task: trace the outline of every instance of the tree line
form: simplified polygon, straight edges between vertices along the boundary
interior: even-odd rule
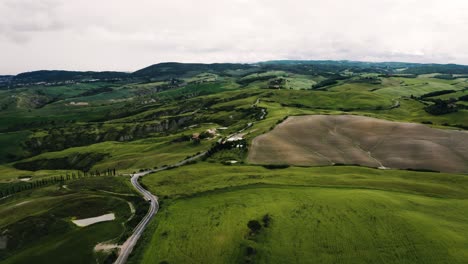
[[[20,192],[48,186],[53,185],[58,183],[62,184],[67,181],[75,180],[84,178],[89,177],[112,176],[116,176],[117,172],[115,168],[109,169],[102,171],[97,170],[93,171],[76,171],[68,172],[64,175],[50,177],[28,182],[15,183],[11,184],[5,184],[8,185],[4,187],[0,186],[0,199]]]

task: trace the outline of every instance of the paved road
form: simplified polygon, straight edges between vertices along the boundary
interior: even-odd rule
[[[142,194],[144,198],[150,202],[150,208],[148,212],[142,220],[137,226],[134,230],[133,234],[129,237],[121,247],[119,255],[117,259],[114,263],[117,264],[124,264],[127,260],[138,240],[141,236],[146,227],[150,221],[158,211],[159,207],[158,198],[147,190],[142,187],[138,182],[139,178],[151,173],[157,172],[169,169],[170,167],[165,167],[157,169],[134,174],[132,175],[131,180],[132,185]],[[206,152],[200,154],[175,164],[171,166],[172,167],[178,167],[204,156]]]

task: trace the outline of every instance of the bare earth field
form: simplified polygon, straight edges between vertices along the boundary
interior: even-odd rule
[[[372,167],[403,169],[421,169],[448,172],[468,173],[468,132],[436,129],[421,124],[394,122],[361,116],[347,115],[312,115],[290,117],[271,131],[254,139],[249,152],[248,162],[258,164],[286,164],[306,166],[312,166],[342,164],[357,164]]]

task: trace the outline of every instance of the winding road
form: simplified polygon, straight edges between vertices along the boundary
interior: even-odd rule
[[[117,264],[124,264],[127,260],[138,240],[149,223],[156,213],[158,212],[159,208],[158,198],[147,190],[142,187],[139,182],[139,178],[149,174],[169,169],[169,168],[178,167],[203,156],[207,153],[205,152],[202,153],[187,159],[168,167],[163,167],[161,168],[133,174],[131,178],[131,182],[134,187],[142,194],[144,198],[150,202],[150,208],[148,212],[134,230],[132,235],[127,239],[121,247],[120,252],[118,257],[114,263]]]
[[[153,173],[184,165],[190,162],[206,155],[208,152],[203,152],[199,154],[189,158],[170,166],[163,167],[161,168],[133,174],[131,178],[131,182],[134,187],[142,194],[144,198],[150,202],[150,208],[148,212],[142,220],[137,226],[134,230],[132,235],[128,238],[120,248],[119,256],[114,263],[117,264],[124,264],[127,260],[138,240],[149,223],[156,213],[158,212],[159,208],[158,198],[140,185],[138,181],[140,177]],[[227,139],[234,135],[242,132],[253,125],[253,123],[249,123],[246,127],[239,131],[235,133],[228,136]],[[262,115],[260,119],[264,119],[266,114],[266,110],[262,108]],[[258,98],[254,105],[258,104],[261,98]]]

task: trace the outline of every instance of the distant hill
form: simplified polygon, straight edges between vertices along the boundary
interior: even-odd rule
[[[468,74],[468,66],[464,65],[450,64],[419,64],[409,68],[404,71],[404,73],[415,74],[437,73],[448,74]]]
[[[44,70],[22,73],[15,76],[0,76],[0,86],[19,86],[28,84],[47,83],[53,84],[60,83],[105,80],[145,79],[162,80],[173,78],[188,77],[204,72],[209,72],[224,75],[228,75],[240,73],[259,72],[273,70],[282,70],[300,74],[329,74],[333,75],[346,70],[354,72],[364,72],[369,71],[384,74],[411,74],[413,75],[435,73],[448,74],[468,74],[468,66],[453,64],[425,64],[398,62],[366,62],[342,60],[338,61],[328,60],[274,60],[249,64],[235,63],[214,63],[210,64],[198,63],[188,63],[168,62],[155,64],[131,73],[108,71],[101,72],[87,71]]]
[[[291,65],[331,65],[342,66],[351,67],[349,66],[356,67],[365,67],[363,68],[372,67],[387,67],[396,68],[413,67],[417,66],[422,65],[417,63],[395,62],[364,62],[360,61],[340,60],[337,61],[333,60],[275,60],[271,61],[260,62],[259,64],[268,65],[274,64]]]
[[[302,65],[331,66],[342,67],[375,68],[398,69],[407,68],[400,73],[413,74],[443,73],[447,74],[468,74],[468,65],[448,64],[424,64],[418,63],[396,62],[368,62],[354,61],[342,60],[338,61],[328,60],[275,60],[272,61],[260,62],[259,65],[289,65],[293,66]]]
[[[8,75],[0,75],[0,83],[9,82],[13,77],[14,76]]]
[[[250,64],[219,63],[210,64],[196,63],[186,63],[169,62],[163,63],[155,64],[137,71],[131,74],[134,77],[140,77],[163,78],[171,78],[178,77],[189,74],[197,74],[203,72],[208,72],[221,73],[228,70],[247,69],[253,68],[254,66]]]
[[[74,81],[103,79],[107,80],[112,79],[128,78],[129,73],[105,71],[107,72],[97,72],[89,71],[85,72],[75,71],[70,71],[54,70],[50,71],[46,70],[42,70],[40,71],[35,71],[31,72],[21,73],[13,77],[11,81],[15,83],[26,83],[49,82],[59,82]]]

